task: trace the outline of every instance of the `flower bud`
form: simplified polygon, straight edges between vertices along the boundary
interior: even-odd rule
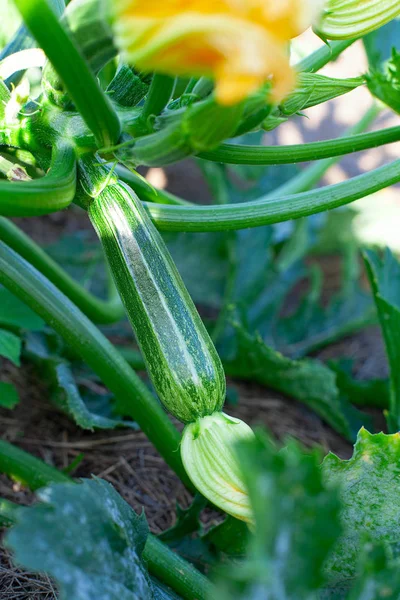
[[[320,20],[316,27],[317,32],[323,39],[349,39],[363,36],[372,31],[380,27],[400,15],[400,4],[399,0],[345,0],[327,0]]]
[[[241,420],[229,416],[221,412],[216,412],[211,415],[201,418],[185,427],[181,444],[181,455],[184,466],[189,477],[196,488],[211,502],[217,507],[238,519],[252,523],[252,512],[249,498],[242,474],[236,450],[236,445],[243,441],[254,438],[254,434],[251,428]]]

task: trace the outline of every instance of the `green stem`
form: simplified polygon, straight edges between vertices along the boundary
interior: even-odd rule
[[[114,286],[111,289],[113,297],[106,301],[97,298],[73,279],[36,243],[13,223],[7,219],[0,217],[0,239],[36,268],[46,277],[77,306],[88,318],[96,323],[103,324],[113,323],[122,319],[125,314],[124,309]]]
[[[166,191],[154,188],[140,176],[134,172],[121,165],[117,165],[115,171],[121,180],[129,185],[136,193],[142,199],[149,202],[153,202],[159,204],[189,206],[193,203],[184,200]]]
[[[191,487],[183,467],[178,449],[180,436],[157,400],[140,379],[123,359],[113,346],[77,307],[38,271],[1,241],[0,243],[0,282],[24,302],[50,325],[98,375],[114,395],[117,401],[117,410],[123,414],[127,414],[136,420],[145,434],[184,483]]]
[[[49,484],[49,482],[64,483],[71,481],[69,477],[60,471],[19,448],[5,441],[0,440],[0,472],[6,474],[14,479],[19,481],[26,485],[32,490],[36,490]]]
[[[234,230],[276,223],[307,216],[342,206],[394,184],[400,182],[400,159],[389,164],[343,182],[314,190],[283,197],[274,197],[266,196],[250,202],[211,206],[201,206],[191,207],[158,205],[146,203],[146,207],[159,230],[169,231],[201,232]]]
[[[76,183],[76,164],[74,150],[70,145],[64,143],[54,146],[50,168],[47,174],[43,177],[29,181],[20,181],[14,182],[0,181],[0,215],[7,216],[38,216],[61,210],[67,207],[72,201],[75,195]]]
[[[310,189],[317,184],[329,168],[341,160],[341,157],[333,157],[314,162],[312,165],[304,169],[287,182],[283,184],[264,197],[271,197],[284,196],[292,194],[296,194]],[[355,125],[346,130],[345,135],[349,136],[360,133],[366,129],[372,123],[379,113],[381,109],[377,105],[373,105]]]
[[[304,72],[316,72],[326,65],[328,63],[336,59],[340,54],[354,43],[357,39],[351,39],[349,40],[344,40],[332,42],[326,44],[319,48],[311,54],[303,59],[296,65],[296,70]]]
[[[159,115],[170,101],[175,83],[175,79],[166,75],[155,73],[153,77],[143,108],[142,117],[145,121],[150,117]]]
[[[63,81],[77,108],[88,126],[95,135],[99,147],[109,146],[117,142],[120,132],[120,123],[117,115],[108,99],[100,88],[96,79],[68,33],[58,20],[56,15],[45,0],[15,0],[16,5],[20,12],[27,26],[45,52],[47,56]]]
[[[160,541],[155,536],[149,535],[145,547],[143,554],[143,558],[147,563],[149,571],[183,597],[189,600],[210,600],[215,597],[213,584],[192,565],[178,555]]]
[[[381,146],[387,144],[396,142],[400,140],[400,125],[387,129],[339,138],[308,143],[283,146],[257,146],[222,143],[217,149],[201,153],[198,156],[204,159],[222,163],[252,165],[273,165],[297,163],[339,156]]]
[[[184,598],[188,600],[198,599],[203,600],[208,600],[212,597],[213,587],[210,581],[189,563],[166,546],[153,535],[149,533],[143,553],[143,558],[147,565],[150,572],[173,589]],[[0,472],[19,480],[23,480],[30,489],[34,490],[55,483],[72,483],[73,479],[22,450],[6,442],[0,441]],[[17,521],[17,511],[19,507],[13,503],[0,498],[0,521],[7,525],[14,525]]]

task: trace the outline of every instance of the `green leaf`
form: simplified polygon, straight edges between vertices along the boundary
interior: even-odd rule
[[[359,433],[352,458],[346,461],[331,453],[322,462],[322,472],[327,483],[341,486],[342,513],[341,517],[343,529],[343,534],[325,565],[331,582],[344,581],[355,576],[358,557],[365,542],[391,544],[399,543],[400,535],[400,435],[370,434],[363,428]]]
[[[364,423],[371,427],[370,417],[353,408],[340,393],[336,383],[336,377],[335,373],[318,360],[310,359],[293,360],[284,356],[265,344],[261,337],[251,335],[236,321],[235,326],[238,345],[234,359],[228,360],[224,359],[224,365],[226,373],[233,376],[254,381],[272,388],[300,401],[313,410],[332,427],[349,440],[355,440],[357,432]]]
[[[282,340],[278,347],[284,353],[293,357],[302,356],[325,345],[375,322],[376,318],[376,311],[370,293],[364,290],[360,284],[359,249],[352,243],[347,245],[343,250],[342,266],[343,276],[340,291],[331,298],[327,306],[323,306],[321,299],[322,291],[322,282],[319,270],[311,271],[311,283],[310,288],[293,314],[277,321],[276,329],[276,340]]]
[[[44,339],[37,335],[32,335],[27,338],[26,353],[29,359],[39,368],[40,372],[45,378],[50,390],[50,397],[52,402],[72,418],[79,427],[90,430],[99,429],[113,429],[117,427],[129,427],[137,429],[137,424],[131,421],[126,421],[112,416],[112,408],[109,396],[99,399],[97,395],[93,398],[89,396],[89,401],[82,396],[74,377],[69,363],[56,355],[51,355]]]
[[[337,361],[331,360],[327,363],[330,369],[336,373],[336,383],[340,391],[346,396],[351,399],[352,403],[359,406],[371,406],[378,407],[382,409],[387,409],[389,405],[389,399],[390,395],[389,382],[387,379],[381,379],[359,380],[353,379],[352,374],[353,361],[345,358]]]
[[[337,486],[326,487],[319,466],[320,457],[316,451],[306,454],[296,442],[290,441],[286,448],[278,452],[264,432],[257,432],[255,440],[239,448],[243,473],[247,484],[254,514],[255,524],[246,559],[227,571],[227,579],[220,582],[218,599],[255,600],[259,598],[309,600],[317,598],[318,591],[325,582],[324,563],[340,534],[340,501]]]
[[[393,19],[392,21],[363,37],[363,42],[365,47],[370,68],[374,70],[380,69],[384,62],[388,60],[392,53],[392,49],[399,46],[400,26],[400,21],[397,19]]]
[[[39,317],[21,301],[5,288],[0,285],[0,326],[14,327],[34,331],[41,331],[44,327],[44,321]]]
[[[367,272],[373,293],[388,356],[390,372],[390,405],[387,417],[389,430],[393,432],[400,430],[400,371],[398,367],[400,362],[400,264],[388,248],[382,260],[377,253],[370,251],[365,251],[364,256]]]
[[[4,382],[0,382],[0,408],[12,409],[19,403],[20,399],[17,391],[13,384],[8,383]]]
[[[141,557],[148,534],[148,527],[144,515],[138,516],[113,488],[110,484],[99,479],[81,481],[80,486],[73,483],[51,485],[38,493],[41,503],[30,507],[20,508],[17,512],[17,523],[6,537],[7,546],[12,550],[17,563],[29,569],[47,573],[55,579],[61,592],[61,600],[108,600],[117,598],[121,600],[153,600],[152,587]]]
[[[20,366],[20,361],[21,349],[22,345],[20,337],[8,331],[0,329],[0,356],[1,356],[13,362],[16,366]]]
[[[371,93],[397,113],[400,114],[400,53],[393,49],[392,56],[384,65],[382,71],[371,71],[367,77],[367,84]]]
[[[211,545],[212,548],[223,554],[231,556],[240,556],[244,555],[247,547],[249,536],[249,529],[246,523],[228,515],[224,521],[209,530],[201,539]]]
[[[397,600],[400,596],[400,562],[392,560],[385,546],[381,545],[375,546],[368,544],[364,551],[360,562],[358,571],[360,576],[349,596],[347,600],[375,600],[379,598],[390,600]]]
[[[165,542],[170,543],[181,539],[184,537],[197,532],[202,529],[202,525],[199,519],[200,514],[207,504],[207,500],[199,494],[197,494],[189,508],[184,509],[177,505],[177,519],[175,524],[170,528],[160,534],[159,538]]]

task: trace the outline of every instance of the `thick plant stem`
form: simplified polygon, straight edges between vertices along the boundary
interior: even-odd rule
[[[13,223],[4,217],[0,217],[0,239],[36,268],[55,285],[62,292],[92,321],[99,324],[107,324],[116,322],[123,318],[125,311],[117,293],[107,301],[102,300],[97,298],[73,279],[37,244]]]
[[[265,196],[253,201],[237,204],[189,207],[158,205],[146,203],[146,207],[159,230],[168,231],[202,232],[213,231],[227,231],[267,225],[307,216],[348,204],[400,181],[400,159],[389,164],[343,182],[314,190],[286,196]]]
[[[143,431],[163,457],[184,483],[191,487],[183,467],[178,449],[180,440],[180,435],[171,422],[159,403],[145,385],[124,360],[113,346],[77,307],[37,270],[2,242],[0,242],[0,282],[24,302],[50,325],[99,376],[105,384],[115,395],[119,411],[130,416],[137,421]]]
[[[149,571],[161,581],[165,583],[184,598],[188,600],[198,599],[203,600],[208,600],[212,599],[213,586],[209,580],[190,564],[166,546],[154,536],[149,533],[143,553],[143,558],[147,564]],[[34,490],[55,483],[73,483],[73,479],[22,450],[10,444],[0,441],[0,472],[23,481],[30,489]],[[0,523],[10,526],[17,522],[17,516],[18,506],[0,498]]]
[[[344,155],[400,141],[400,126],[381,130],[333,139],[307,143],[282,146],[256,146],[225,143],[214,150],[203,152],[198,157],[216,162],[231,164],[260,165],[273,165],[297,163]]]
[[[31,490],[36,490],[49,484],[48,482],[65,483],[71,480],[68,476],[37,458],[15,446],[5,441],[0,440],[0,472],[6,474],[28,486]]]
[[[143,553],[143,557],[147,564],[150,572],[173,589],[184,598],[191,600],[196,599],[203,600],[210,600],[214,597],[213,593],[214,587],[210,581],[193,566],[170,549],[154,536],[149,535]]]

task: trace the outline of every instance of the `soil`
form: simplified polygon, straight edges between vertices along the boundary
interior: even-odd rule
[[[28,363],[18,369],[4,360],[1,366],[1,380],[15,382],[21,398],[21,404],[13,411],[0,410],[0,434],[2,438],[14,443],[56,467],[65,468],[83,452],[84,457],[73,475],[77,477],[89,477],[93,474],[110,481],[133,508],[139,511],[144,508],[151,530],[157,534],[174,524],[176,502],[186,506],[190,500],[190,496],[141,432],[119,430],[91,433],[80,430],[65,416],[47,402],[48,392],[44,383]],[[229,381],[229,385],[236,389],[239,400],[236,406],[229,406],[226,412],[244,419],[250,424],[263,423],[279,440],[293,435],[307,446],[320,445],[326,453],[331,450],[343,457],[349,457],[352,447],[302,404],[256,384]],[[386,376],[387,367],[379,329],[372,327],[319,353],[320,358],[324,359],[345,354],[356,360],[356,374],[361,378]],[[53,584],[47,577],[21,571],[12,565],[5,549],[0,551],[0,600],[52,600],[57,597]],[[345,104],[331,103],[327,113],[322,115],[316,129],[308,128],[305,120],[290,124],[269,137],[269,142],[292,143],[302,140],[337,136],[349,124],[348,111],[359,105],[359,100]],[[17,219],[18,224],[37,241],[45,245],[68,233],[87,228],[87,219],[78,208],[39,219]],[[171,191],[196,202],[208,202],[209,194],[194,163],[186,162],[162,173],[153,170],[149,177],[163,177]],[[34,499],[32,494],[4,476],[0,476],[0,496],[21,504],[30,504]],[[357,173],[365,168],[365,153],[354,157],[347,157],[342,166],[333,175],[337,180]],[[376,164],[391,159],[392,145],[387,151],[375,150]],[[203,517],[209,526],[219,518],[218,514],[209,512]],[[386,127],[392,117],[386,116],[381,119]],[[338,276],[333,271],[332,279]]]

